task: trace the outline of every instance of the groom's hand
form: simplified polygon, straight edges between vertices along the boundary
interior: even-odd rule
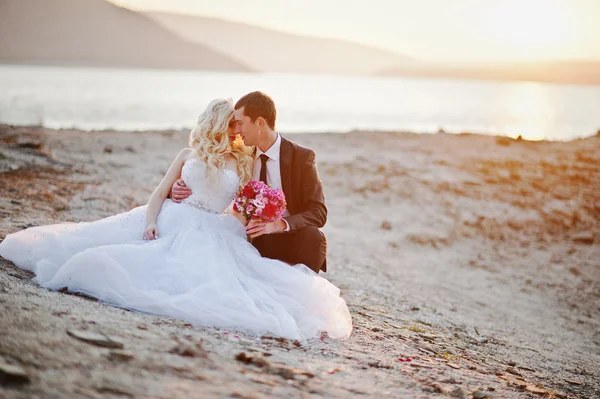
[[[192,193],[191,189],[187,187],[185,183],[182,179],[178,179],[173,185],[170,194],[170,198],[175,202],[179,203],[183,200],[189,197]]]
[[[255,238],[265,234],[269,234],[282,232],[286,230],[287,226],[284,220],[281,219],[276,221],[268,223],[266,222],[255,220],[251,220],[246,227],[246,232],[251,238]]]

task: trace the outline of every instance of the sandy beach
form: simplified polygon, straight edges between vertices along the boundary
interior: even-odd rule
[[[341,289],[354,320],[354,332],[349,340],[316,339],[305,344],[272,337],[255,338],[236,332],[193,326],[183,321],[117,309],[84,297],[42,289],[31,281],[31,276],[0,257],[0,398],[257,398],[366,397],[389,398],[600,398],[600,135],[570,142],[531,142],[501,137],[473,135],[354,132],[346,134],[294,134],[286,137],[316,150],[330,216],[324,229],[329,243],[328,273],[322,275]],[[34,225],[95,220],[143,205],[179,150],[187,144],[187,131],[122,132],[118,131],[86,132],[0,125],[0,236]]]

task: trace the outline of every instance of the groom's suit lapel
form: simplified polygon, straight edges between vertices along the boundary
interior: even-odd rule
[[[280,158],[280,171],[281,175],[282,189],[286,198],[288,212],[292,213],[293,211],[292,180],[292,151],[293,151],[291,143],[281,135]]]

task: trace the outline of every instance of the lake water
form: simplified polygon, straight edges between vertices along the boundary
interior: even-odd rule
[[[464,131],[515,136],[520,134],[529,139],[565,140],[593,135],[600,129],[600,86],[562,85],[515,82],[492,82],[460,80],[332,76],[314,75],[226,73],[163,70],[140,70],[0,65],[0,122],[14,124],[40,124],[54,128],[73,127],[86,130],[99,129],[159,129],[192,127],[198,115],[210,100],[217,97],[231,97],[235,99],[250,91],[261,90],[274,97],[278,111],[278,130],[282,132],[344,132],[357,129],[372,130],[393,130],[431,133],[443,128],[446,132],[459,133]]]

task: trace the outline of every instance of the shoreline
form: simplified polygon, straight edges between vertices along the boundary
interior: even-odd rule
[[[350,309],[356,330],[348,341],[316,340],[306,345],[265,337],[261,339],[190,325],[182,321],[122,310],[74,296],[38,288],[26,273],[0,258],[0,301],[6,311],[0,326],[0,362],[22,367],[31,382],[0,389],[8,398],[77,396],[102,397],[108,392],[133,397],[187,397],[200,390],[210,397],[280,397],[316,395],[382,397],[524,397],[585,398],[600,394],[600,320],[600,153],[600,135],[566,142],[531,142],[484,135],[474,135],[353,132],[348,134],[292,134],[292,139],[315,150],[330,215],[324,230],[329,242],[329,272],[322,275],[341,289]],[[33,225],[100,219],[144,203],[175,155],[187,140],[187,131],[90,132],[0,125],[0,236]],[[123,350],[101,348],[71,337],[66,330],[102,333],[124,344]],[[268,368],[235,360],[241,352],[266,359]],[[174,348],[188,348],[193,356],[179,356]]]
[[[534,143],[569,143],[589,139],[595,137],[600,137],[600,127],[596,132],[581,136],[563,140],[558,139],[554,140],[544,138],[542,139],[528,139],[521,134],[517,135],[463,131],[458,132],[446,131],[442,126],[435,132],[424,131],[420,132],[407,130],[393,130],[353,129],[342,131],[320,131],[308,132],[304,131],[290,132],[280,131],[282,135],[300,136],[307,135],[362,135],[366,134],[401,135],[437,135],[444,134],[458,136],[492,137],[500,141],[504,139]],[[114,128],[92,129],[85,129],[77,127],[70,127],[54,128],[43,125],[17,125],[0,122],[0,127],[6,127],[14,129],[45,129],[49,131],[63,132],[99,133],[104,134],[127,133],[148,134],[146,133],[163,134],[167,134],[178,133],[189,134],[191,128],[138,129],[122,129]]]

